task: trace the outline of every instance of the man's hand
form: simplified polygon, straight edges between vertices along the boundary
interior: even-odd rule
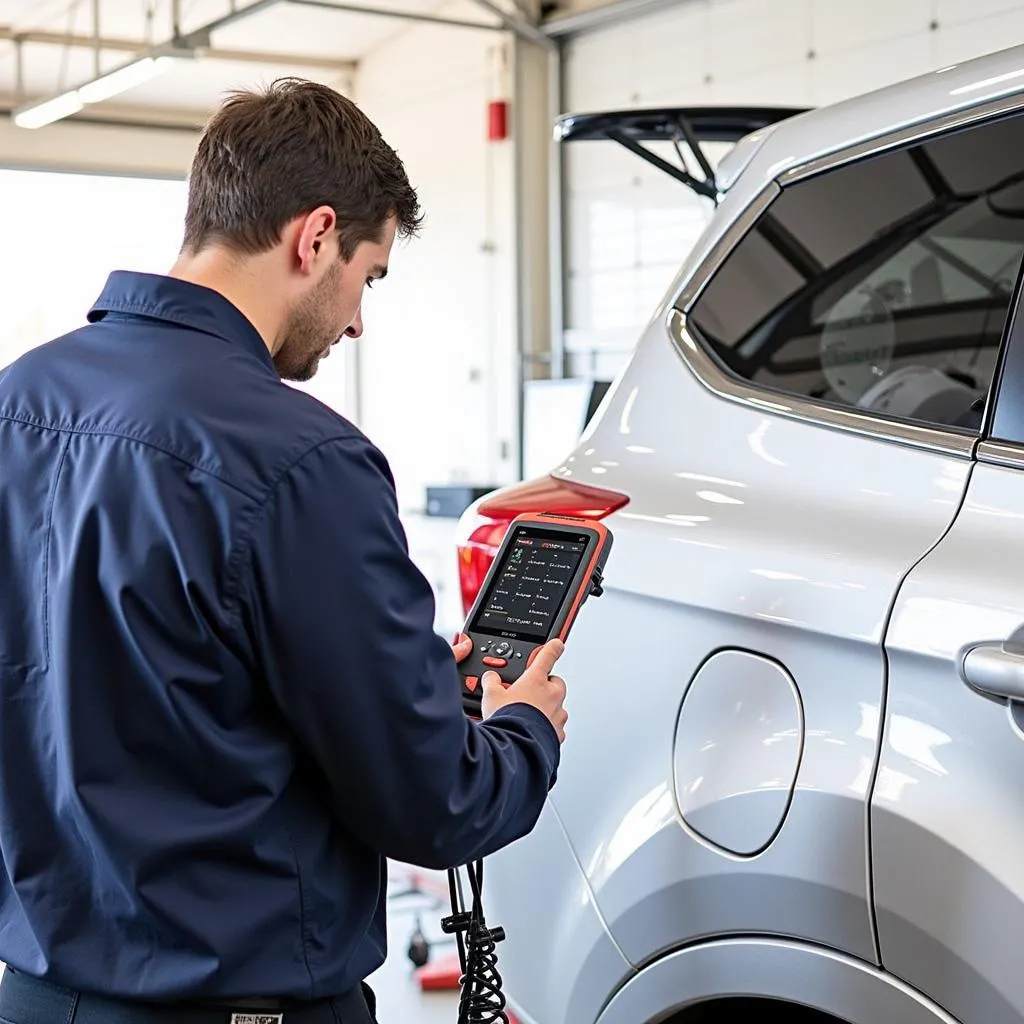
[[[471,638],[461,633],[457,633],[452,643],[452,649],[456,662],[460,663],[466,659],[472,651],[473,645]]]
[[[562,706],[567,692],[563,678],[551,675],[552,669],[564,650],[562,641],[554,639],[545,644],[537,654],[532,663],[516,681],[506,689],[497,672],[486,672],[482,678],[482,716],[485,720],[501,708],[511,703],[527,703],[541,711],[553,725],[560,742],[564,742],[567,713]]]

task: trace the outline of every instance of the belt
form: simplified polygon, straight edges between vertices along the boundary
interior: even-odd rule
[[[7,967],[0,982],[0,1018],[15,1024],[186,1024],[314,1024],[337,1020],[342,1024],[375,1024],[364,986],[358,986],[345,995],[307,1002],[291,999],[251,998],[182,1001],[161,1003],[117,999],[69,989]]]

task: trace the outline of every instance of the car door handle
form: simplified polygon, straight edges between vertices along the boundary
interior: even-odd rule
[[[966,683],[983,694],[1002,699],[1024,702],[1024,645],[993,642],[974,645],[968,648],[961,654],[960,663],[961,674]]]

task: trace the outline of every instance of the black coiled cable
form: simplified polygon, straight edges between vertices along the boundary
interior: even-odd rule
[[[460,877],[456,869],[449,870],[449,884],[453,914],[441,922],[444,932],[456,935],[462,974],[458,1024],[508,1024],[508,1018],[505,1012],[506,1000],[502,990],[502,980],[497,967],[496,944],[505,938],[502,928],[487,928],[482,906],[483,866],[482,859],[467,867],[472,896],[472,910],[465,910]]]

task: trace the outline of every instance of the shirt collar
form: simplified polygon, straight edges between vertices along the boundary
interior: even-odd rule
[[[252,323],[237,307],[221,294],[207,287],[167,276],[125,271],[114,271],[109,275],[103,291],[90,310],[87,317],[90,323],[99,322],[108,312],[142,316],[171,322],[213,335],[230,343],[239,345],[258,357],[276,374],[272,358],[262,338]]]

